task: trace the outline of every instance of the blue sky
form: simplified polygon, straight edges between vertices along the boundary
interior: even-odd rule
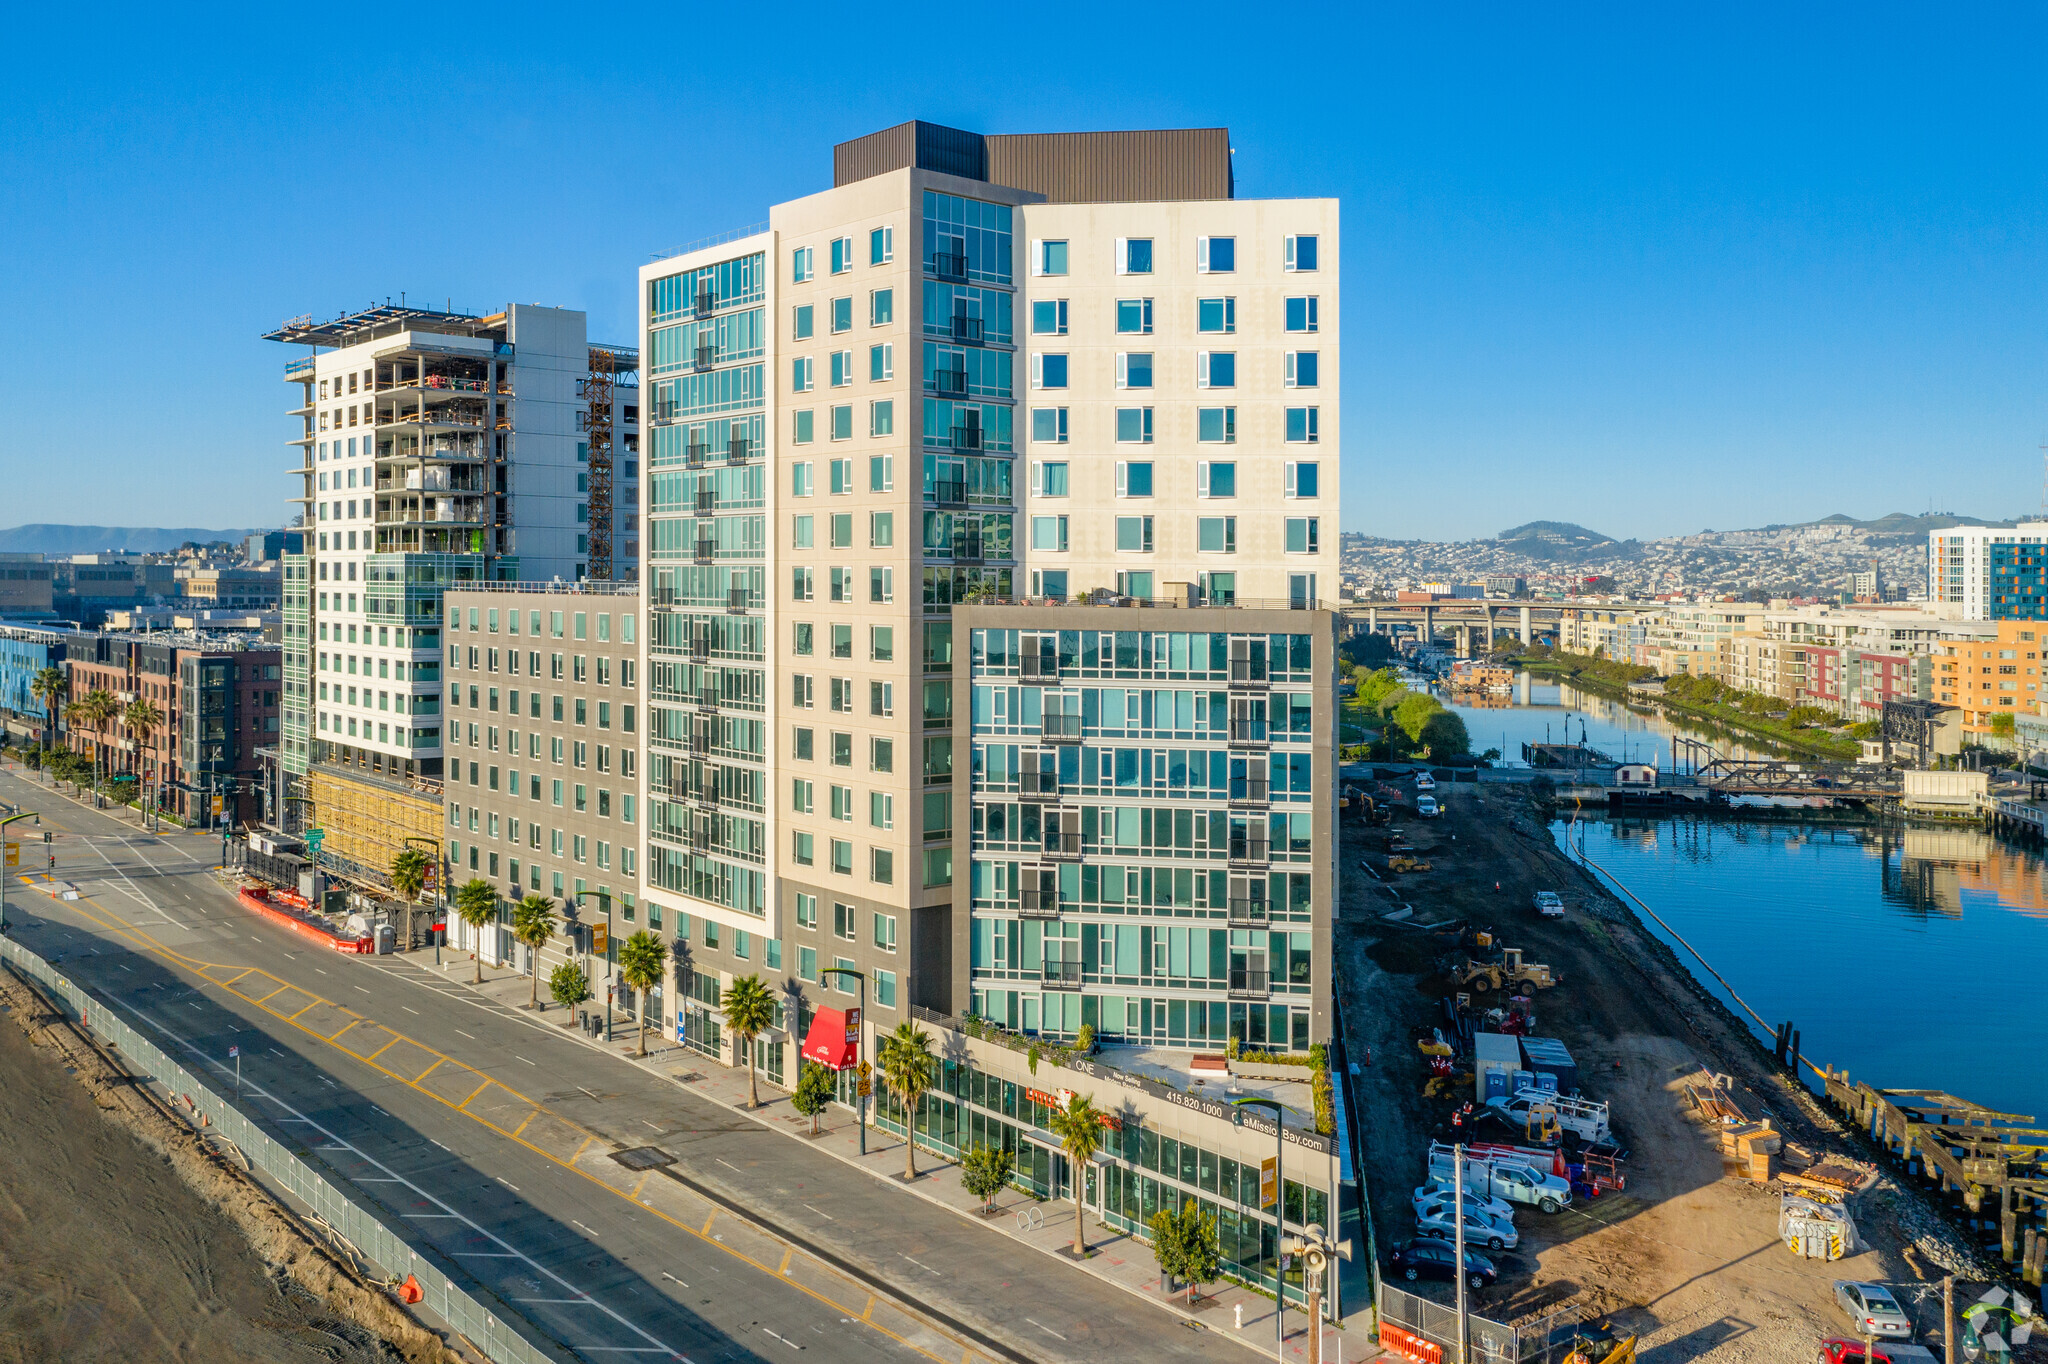
[[[1335,195],[1344,201],[1343,525],[1378,535],[1463,539],[1538,518],[1573,520],[1622,537],[1926,508],[2006,516],[2040,504],[2048,211],[2035,62],[2044,29],[2040,11],[1621,7],[1199,7],[1151,11],[966,6],[868,23],[847,6],[522,8],[431,16],[281,6],[206,15],[109,7],[19,17],[0,61],[0,412],[0,521],[255,526],[287,516],[285,348],[256,339],[283,318],[396,298],[484,310],[524,300],[589,309],[598,337],[631,340],[633,271],[652,251],[764,218],[766,205],[829,185],[831,143],[915,116],[989,132],[1227,124],[1241,196]]]

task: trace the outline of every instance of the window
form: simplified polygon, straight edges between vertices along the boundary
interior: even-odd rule
[[[810,357],[797,357],[792,360],[792,391],[800,393],[812,391],[814,384],[814,360]]]
[[[1151,334],[1153,330],[1153,299],[1118,300],[1116,304],[1116,329],[1119,334]]]
[[[855,906],[834,902],[833,936],[848,941],[855,939],[857,932],[857,911]]]
[[[893,771],[893,740],[874,736],[871,740],[871,749],[870,770],[879,773],[888,773]]]
[[[1319,518],[1287,518],[1286,523],[1286,553],[1317,553],[1319,547],[1318,524]]]
[[[831,743],[830,763],[835,766],[848,767],[852,766],[852,736],[848,733],[835,732],[830,735]]]
[[[893,971],[878,969],[875,973],[875,1002],[879,1007],[893,1008],[897,1007],[897,974]],[[875,878],[879,881],[886,879],[879,875]],[[884,857],[889,854],[877,854]]]
[[[1032,379],[1034,388],[1045,389],[1064,389],[1068,387],[1068,356],[1064,354],[1037,354],[1032,357]]]
[[[835,334],[850,330],[852,326],[852,298],[848,296],[831,299],[829,305],[830,331]]]
[[[813,656],[815,651],[815,627],[812,623],[801,622],[793,624],[793,653],[798,656],[805,657]]]
[[[829,817],[835,821],[848,822],[852,821],[853,792],[850,787],[831,785],[829,789],[830,804]]]
[[[1034,243],[1033,258],[1033,273],[1042,276],[1065,276],[1068,272],[1068,242],[1061,240],[1053,241],[1047,240]]]
[[[1198,237],[1198,273],[1233,273],[1235,268],[1235,237]]]
[[[792,841],[792,861],[798,865],[809,866],[814,865],[814,836],[808,832],[799,831],[794,833]]]
[[[878,400],[870,402],[870,437],[888,436],[893,434],[893,400]],[[885,489],[873,489],[879,491]]]
[[[1151,353],[1119,353],[1117,357],[1117,387],[1132,389],[1150,389],[1153,385],[1153,357]]]
[[[796,903],[796,920],[799,927],[816,930],[817,924],[817,896],[799,892],[795,897]]]
[[[1198,300],[1198,331],[1205,333],[1221,333],[1226,334],[1235,332],[1235,298],[1207,298]]]
[[[1318,353],[1310,351],[1288,352],[1286,359],[1286,386],[1292,388],[1313,388],[1318,386]]]
[[[1034,442],[1045,443],[1065,443],[1068,438],[1068,409],[1064,407],[1044,407],[1031,409],[1031,437]]]
[[[1035,300],[1031,306],[1031,330],[1034,335],[1066,335],[1068,331],[1068,301],[1062,300]]]
[[[837,458],[830,461],[829,474],[829,490],[832,495],[850,494],[853,490],[853,460],[849,458]]]
[[[895,916],[876,913],[872,915],[872,944],[878,949],[893,952],[897,948],[896,927],[897,921]]]
[[[893,568],[886,566],[870,566],[870,602],[888,603],[893,601]]]
[[[829,438],[834,441],[851,439],[853,422],[853,409],[850,404],[833,406],[829,410]],[[834,461],[835,466],[841,461]]]
[[[1068,518],[1064,516],[1033,516],[1031,520],[1031,548],[1035,550],[1064,551],[1068,549]]]
[[[1319,443],[1319,409],[1314,407],[1286,408],[1286,441],[1294,443]]]
[[[893,379],[893,345],[887,343],[870,346],[870,381],[875,382]]]
[[[811,781],[799,778],[793,780],[793,812],[800,814],[811,814],[814,810],[814,787]]]
[[[830,244],[830,272],[835,275],[849,271],[853,265],[853,242],[851,238],[835,238]]]
[[[1233,498],[1237,495],[1235,475],[1237,465],[1233,462],[1198,462],[1198,496],[1205,498]]]
[[[871,862],[870,877],[873,882],[886,885],[893,884],[893,852],[886,849],[876,848],[871,850]],[[893,1001],[893,982],[890,994]]]
[[[830,868],[833,873],[851,876],[853,868],[853,855],[850,841],[834,839],[829,842],[831,863]]]
[[[1151,443],[1153,439],[1153,409],[1149,407],[1137,408],[1120,408],[1116,410],[1116,440],[1121,443]]]
[[[813,492],[813,466],[809,461],[792,464],[792,497],[810,497]],[[809,414],[797,414],[804,417]]]
[[[809,567],[798,566],[792,568],[792,601],[811,601],[814,596],[814,583],[813,570]]]
[[[812,338],[814,334],[814,307],[808,304],[793,308],[792,340],[804,340]]]
[[[792,443],[800,445],[813,443],[815,437],[814,424],[814,411],[807,409],[793,413]],[[807,491],[794,493],[799,496],[809,495]],[[807,468],[800,464],[797,468]]]
[[[1032,478],[1031,491],[1034,496],[1055,497],[1065,497],[1069,495],[1068,464],[1063,461],[1032,464]]]
[[[809,728],[796,728],[792,730],[794,756],[800,760],[809,761],[814,759],[814,731]]]
[[[1235,443],[1235,407],[1198,408],[1198,440],[1207,443]]]
[[[1130,461],[1116,463],[1116,492],[1118,496],[1133,497],[1149,497],[1153,495],[1153,464],[1149,461]]]
[[[1315,462],[1288,462],[1285,467],[1285,496],[1291,498],[1319,498],[1319,465]]]
[[[1318,269],[1318,237],[1311,235],[1287,236],[1284,240],[1284,270],[1291,272],[1311,272]]]
[[[1286,331],[1291,332],[1315,332],[1319,331],[1318,298],[1313,296],[1287,298],[1285,302]]]
[[[1197,387],[1222,389],[1235,387],[1235,354],[1231,352],[1198,352]]]
[[[1150,552],[1153,548],[1153,517],[1116,517],[1117,550],[1121,552]]]
[[[893,547],[893,512],[875,512],[870,514],[870,542],[872,548]]]
[[[853,352],[849,350],[831,352],[829,359],[829,382],[832,387],[842,387],[852,384],[854,376],[854,359]]]
[[[879,289],[870,292],[870,327],[889,325],[893,320],[893,289]]]
[[[809,514],[794,516],[792,543],[793,548],[802,549],[812,548],[814,544],[813,527],[814,517]]]
[[[1206,553],[1235,553],[1235,517],[1203,517],[1198,519],[1198,551]]]
[[[848,602],[852,600],[851,584],[852,580],[850,567],[836,566],[829,569],[829,584],[830,600],[837,602]]]
[[[830,515],[828,521],[830,532],[830,546],[835,549],[851,547],[853,535],[852,530],[853,516],[850,512]]]
[[[1153,239],[1139,238],[1130,238],[1117,240],[1117,274],[1150,274],[1153,268]]]
[[[813,278],[813,249],[809,247],[799,247],[792,252],[792,281],[796,283],[807,282]]]
[[[893,227],[884,226],[871,230],[870,234],[869,253],[871,266],[888,263],[893,260]]]
[[[1116,591],[1121,595],[1129,596],[1141,600],[1151,600],[1154,588],[1154,573],[1148,572],[1118,572]]]
[[[798,947],[798,972],[800,979],[810,983],[818,983],[817,949],[807,947]],[[809,866],[809,861],[806,857],[804,864]]]

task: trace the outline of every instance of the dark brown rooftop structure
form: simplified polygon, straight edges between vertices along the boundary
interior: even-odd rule
[[[914,120],[834,146],[834,187],[909,167],[997,184],[1037,194],[1054,203],[1130,202],[1232,199],[1234,187],[1228,129],[1220,128],[986,135]]]

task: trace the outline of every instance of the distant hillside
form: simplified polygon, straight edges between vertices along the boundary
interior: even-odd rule
[[[1944,513],[1917,516],[1904,513],[1893,513],[1873,520],[1859,520],[1843,514],[1836,514],[1805,523],[1768,525],[1759,529],[1766,531],[1796,529],[1810,525],[1837,525],[1853,527],[1877,535],[1920,538],[1933,531],[1956,526],[2008,526],[2015,523]]]
[[[221,541],[237,543],[265,528],[220,529],[144,527],[116,527],[35,523],[0,530],[0,552],[19,552],[58,555],[115,551],[150,552],[174,551],[189,540],[203,544]]]
[[[1642,552],[1635,541],[1621,542],[1573,523],[1550,521],[1534,521],[1502,532],[1496,539],[1498,546],[1536,559],[1559,563],[1574,563],[1596,558],[1606,560],[1635,557]]]

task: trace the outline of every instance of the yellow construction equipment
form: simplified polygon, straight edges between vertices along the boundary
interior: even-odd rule
[[[1559,981],[1548,964],[1525,963],[1520,948],[1502,948],[1500,960],[1484,962],[1468,959],[1463,968],[1454,974],[1454,984],[1471,985],[1490,990],[1519,985],[1542,989],[1556,985]]]
[[[1636,1356],[1636,1336],[1630,1335],[1614,1345],[1603,1357],[1600,1353],[1605,1343],[1580,1338],[1565,1364],[1634,1364]]]
[[[1426,860],[1403,855],[1394,855],[1389,858],[1389,870],[1395,872],[1421,872],[1431,870],[1431,863]]]

